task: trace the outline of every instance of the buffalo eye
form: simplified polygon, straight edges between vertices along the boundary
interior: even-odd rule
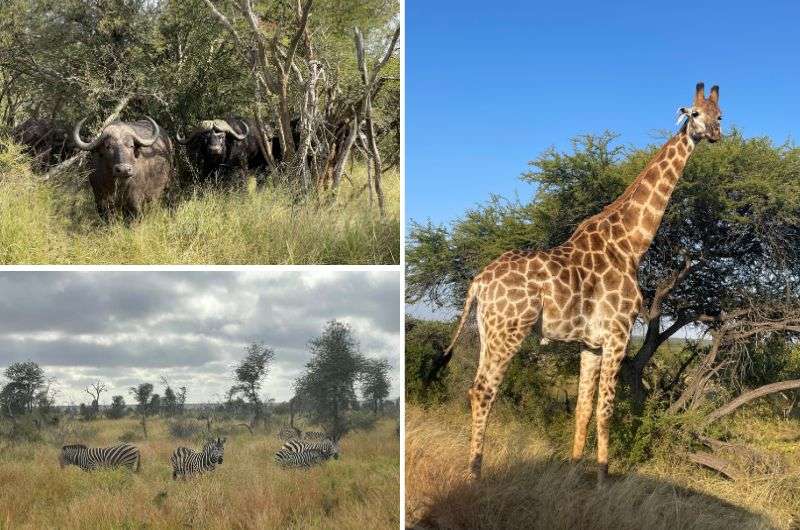
[[[693,117],[697,117],[699,116],[699,112],[697,111],[693,111],[691,115]]]
[[[719,116],[718,119],[718,121],[722,121],[722,116]]]

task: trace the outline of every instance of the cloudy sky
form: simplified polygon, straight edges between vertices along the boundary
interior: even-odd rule
[[[160,377],[165,376],[173,387],[188,386],[188,402],[194,403],[220,399],[232,384],[232,367],[243,355],[244,346],[256,340],[275,349],[275,361],[264,385],[262,395],[282,401],[292,397],[292,385],[309,358],[307,341],[320,335],[327,320],[336,319],[350,324],[365,356],[388,358],[393,365],[391,397],[399,397],[402,365],[400,323],[399,272],[324,271],[268,272],[158,272],[0,272],[0,370],[16,361],[35,360],[55,382],[57,404],[89,402],[91,398],[82,390],[97,379],[106,383],[110,391],[102,397],[101,404],[109,404],[111,395],[121,394],[130,402],[128,387],[144,382],[154,383],[157,393],[163,393]]]

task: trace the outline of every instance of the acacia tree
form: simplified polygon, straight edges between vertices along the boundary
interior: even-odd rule
[[[234,374],[238,383],[229,389],[228,398],[229,402],[240,394],[248,401],[253,413],[250,427],[255,427],[263,418],[263,404],[259,395],[264,379],[268,373],[270,365],[274,358],[275,352],[266,345],[258,343],[252,343],[245,348],[245,357],[234,369]]]
[[[137,403],[136,409],[140,416],[140,420],[145,438],[147,437],[146,417],[149,415],[150,411],[151,396],[153,391],[153,385],[149,383],[143,383],[135,387],[130,387],[129,391]]]
[[[391,385],[388,373],[392,366],[387,359],[366,359],[362,370],[361,379],[361,391],[364,399],[370,402],[374,413],[377,414],[383,409],[383,402],[389,395]]]
[[[109,419],[119,419],[125,416],[127,410],[125,402],[124,397],[120,395],[112,395],[112,401],[111,405],[106,414]]]
[[[639,264],[639,281],[644,301],[637,329],[643,336],[623,365],[622,378],[638,410],[649,395],[666,391],[677,400],[691,379],[687,374],[702,361],[705,343],[683,353],[681,366],[655,366],[652,361],[659,346],[683,331],[698,335],[718,333],[733,314],[745,325],[790,339],[793,332],[789,324],[766,331],[764,326],[775,318],[789,323],[800,309],[799,301],[788,294],[800,292],[800,160],[800,149],[790,145],[775,146],[766,138],[746,139],[736,130],[713,146],[700,144],[690,160],[675,190],[652,245]],[[580,221],[597,212],[618,196],[644,166],[655,150],[612,147],[615,134],[577,137],[569,154],[550,149],[530,163],[533,169],[521,178],[537,186],[533,199],[528,203],[509,202],[495,197],[483,206],[470,210],[450,227],[412,223],[407,254],[407,300],[412,303],[425,300],[434,305],[461,308],[468,283],[480,269],[503,252],[513,248],[548,249],[565,241]],[[725,372],[714,363],[711,378],[743,372],[733,369],[747,359],[742,350],[753,351],[754,342],[721,340],[717,358],[730,364]],[[528,349],[545,354],[562,346],[539,347],[528,344]],[[750,307],[781,308],[781,317],[764,310],[749,311]],[[534,362],[535,356],[523,356],[522,362]]]
[[[0,405],[2,405],[2,413],[11,417],[32,412],[36,401],[36,395],[46,388],[44,372],[37,363],[30,361],[13,363],[6,368],[3,375],[9,380],[0,391]]]
[[[337,437],[347,430],[346,413],[357,403],[355,385],[364,370],[365,361],[358,349],[358,344],[349,325],[332,319],[325,327],[321,336],[311,340],[309,344],[311,358],[306,365],[306,372],[295,382],[295,392],[309,414],[312,421],[324,426],[327,431]]]

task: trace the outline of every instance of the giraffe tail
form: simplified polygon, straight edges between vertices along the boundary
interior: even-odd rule
[[[471,307],[475,298],[477,289],[474,283],[470,285],[459,322],[450,344],[447,348],[442,349],[441,345],[438,341],[434,341],[433,347],[441,351],[439,354],[432,362],[431,368],[424,381],[426,387],[438,377],[440,371],[448,364],[452,357],[452,352],[458,338],[462,331],[466,321],[469,316]]]

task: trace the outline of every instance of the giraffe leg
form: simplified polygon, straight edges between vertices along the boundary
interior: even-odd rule
[[[576,418],[572,457],[573,462],[579,460],[582,456],[586,440],[589,422],[591,417],[595,391],[597,387],[600,373],[601,356],[585,349],[581,354],[580,376],[577,402],[575,411]]]
[[[608,471],[608,461],[609,427],[612,414],[616,388],[617,378],[625,353],[626,341],[615,341],[604,347],[600,370],[599,385],[599,394],[597,404],[597,450],[598,472],[598,485],[602,485],[607,477]]]
[[[470,399],[472,412],[472,431],[470,451],[469,480],[476,480],[480,478],[485,432],[488,416],[509,363],[517,351],[522,341],[530,330],[530,325],[525,328],[518,327],[496,330],[486,333],[481,348],[482,354],[480,363],[475,380],[468,393]]]

